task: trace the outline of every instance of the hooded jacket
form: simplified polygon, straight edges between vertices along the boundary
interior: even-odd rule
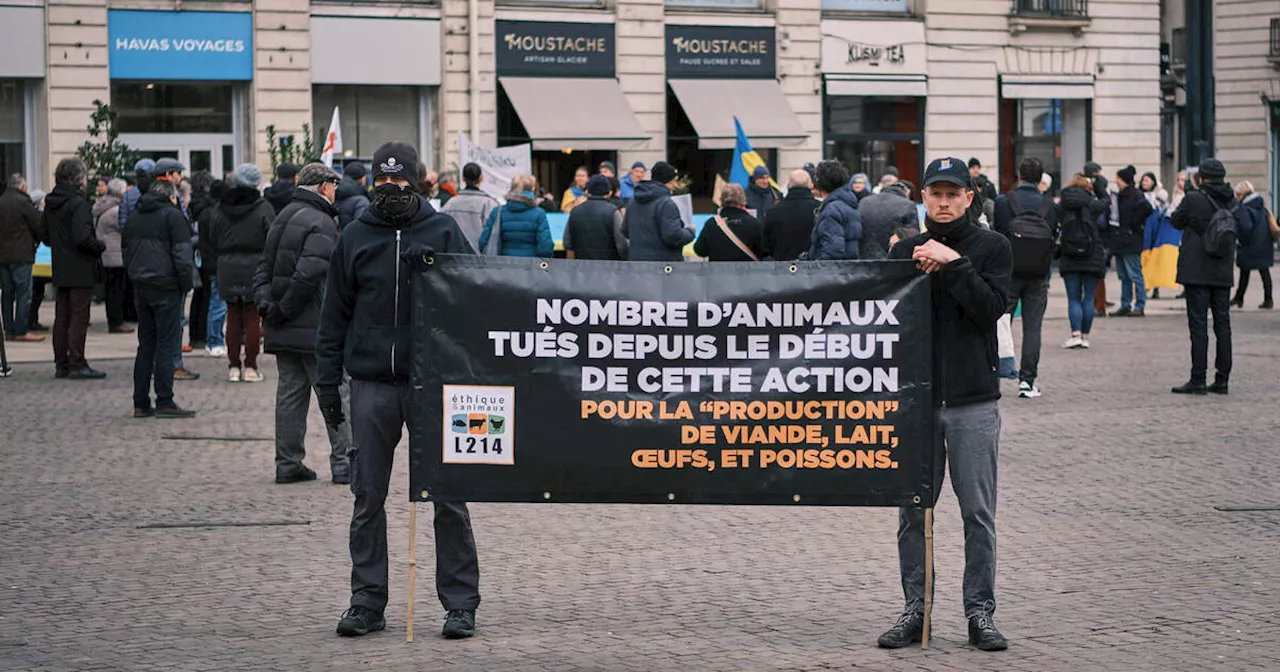
[[[35,208],[28,194],[15,187],[8,187],[0,197],[0,263],[34,263],[37,244],[47,237],[41,215]]]
[[[59,183],[46,197],[46,207],[43,218],[52,252],[52,283],[59,288],[93,288],[100,279],[100,258],[106,246],[95,237],[91,207],[78,186]]]
[[[860,243],[863,236],[863,231],[857,198],[849,187],[845,186],[838,189],[827,196],[816,215],[809,254],[809,260],[856,260],[860,258]]]
[[[782,199],[782,195],[771,186],[762,188],[756,185],[753,180],[746,190],[746,208],[755,211],[755,217],[759,220],[763,220],[771,209]]]
[[[1243,270],[1251,270],[1269,268],[1274,265],[1274,243],[1271,237],[1268,214],[1262,195],[1256,192],[1245,197],[1236,213],[1238,246],[1237,257],[1237,266]]]
[[[1178,284],[1226,288],[1232,287],[1234,280],[1234,253],[1221,258],[1211,257],[1204,249],[1202,237],[1217,208],[1231,208],[1236,201],[1231,186],[1223,182],[1205,183],[1197,189],[1188,190],[1181,204],[1171,217],[1172,227],[1184,232],[1178,256],[1177,279]]]
[[[933,223],[933,230],[899,242],[890,250],[889,259],[910,260],[915,247],[935,238],[962,256],[934,273],[931,282],[933,298],[933,373],[935,402],[945,406],[959,406],[996,400],[1000,395],[996,323],[1006,310],[1011,281],[1012,259],[1010,243],[1002,234],[980,228],[964,216],[943,235],[937,234],[941,227]]]
[[[124,266],[122,251],[122,245],[121,232],[118,221],[120,198],[108,195],[98,199],[92,206],[92,212],[95,228],[95,234],[99,240],[105,244],[105,249],[101,259],[103,266],[107,268],[119,268]]]
[[[507,203],[500,207],[492,209],[480,234],[476,249],[482,252],[486,249],[494,226],[501,212],[499,254],[505,256],[530,257],[551,257],[555,248],[546,214],[541,208],[537,207],[534,195],[530,192],[512,192],[507,195]]]
[[[273,206],[252,187],[234,187],[228,191],[211,213],[208,229],[203,236],[207,248],[211,248],[216,259],[219,295],[226,301],[254,301],[253,283],[256,270],[266,245],[267,234],[276,215]]]
[[[277,213],[281,212],[292,201],[293,195],[296,190],[296,183],[292,180],[277,180],[263,191],[263,196],[270,203]]]
[[[629,259],[635,261],[683,261],[683,248],[694,240],[694,232],[685,226],[679,210],[671,198],[670,192],[664,184],[651,180],[645,180],[636,186],[634,199],[626,211],[623,223],[623,233],[630,242]]]
[[[895,229],[903,227],[920,228],[919,214],[915,203],[905,197],[896,189],[887,189],[879,193],[859,199],[858,209],[863,231],[859,250],[860,258],[872,260],[888,258],[889,240]]]
[[[254,276],[254,295],[257,303],[268,302],[277,305],[284,320],[279,323],[265,323],[265,351],[272,354],[283,352],[314,353],[317,333],[320,322],[321,302],[331,256],[339,234],[335,219],[338,210],[324,198],[311,191],[300,189],[295,192],[294,199],[280,214],[271,225],[264,250]]]
[[[634,193],[636,185],[633,180],[631,173],[627,172],[619,181],[619,190],[618,197],[624,201],[628,201],[634,198]]]
[[[190,228],[180,209],[162,194],[149,192],[140,199],[128,225],[121,234],[124,260],[129,277],[137,288],[145,290],[186,293],[192,289],[194,267]]]
[[[1139,254],[1143,251],[1145,223],[1154,210],[1144,194],[1130,185],[1118,193],[1116,202],[1118,227],[1108,227],[1107,233],[1108,247],[1113,254],[1124,255]]]
[[[411,283],[412,269],[400,256],[410,245],[425,245],[439,253],[472,254],[473,250],[452,218],[434,210],[425,199],[419,198],[419,209],[407,222],[395,223],[384,220],[374,206],[342,232],[331,255],[316,344],[318,368],[317,387],[336,387],[341,383],[344,369],[354,379],[402,385],[409,380],[412,320]]]
[[[809,250],[812,237],[815,214],[822,203],[814,198],[809,187],[791,187],[785,197],[771,209],[768,216],[763,219],[763,250],[765,258],[781,261],[789,261],[797,259]]]
[[[460,191],[442,207],[441,212],[450,215],[467,238],[471,245],[479,250],[479,239],[493,210],[500,206],[499,202],[491,195],[479,188],[469,186]]]
[[[361,217],[371,204],[366,187],[358,181],[348,177],[343,177],[336,190],[335,204],[338,220],[337,226],[340,230]]]
[[[1092,193],[1080,187],[1068,186],[1061,191],[1059,209],[1060,226],[1064,231],[1068,225],[1074,226],[1076,221],[1082,218],[1084,225],[1082,229],[1087,232],[1092,242],[1092,248],[1089,257],[1074,257],[1062,254],[1057,257],[1060,275],[1081,274],[1102,278],[1106,275],[1105,247],[1098,218],[1109,206],[1109,199],[1096,198]]]

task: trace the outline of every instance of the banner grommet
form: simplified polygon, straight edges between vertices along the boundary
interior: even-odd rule
[[[668,493],[667,497],[668,501],[674,501],[675,497],[674,493]]]
[[[793,264],[789,266],[789,272],[795,274],[798,270],[798,266],[794,264]]]
[[[542,261],[539,265],[540,269],[545,270],[549,269],[549,263],[546,261]]]
[[[673,272],[673,267],[669,265],[664,267],[664,272],[665,274],[669,274]]]
[[[429,499],[429,494],[428,490],[423,490],[421,491],[420,496],[422,500],[426,500]]]
[[[918,495],[912,497],[913,504],[917,504],[917,505],[921,503],[921,499]]]
[[[551,498],[551,494],[549,491],[543,493],[543,499],[546,500],[550,500]]]
[[[793,501],[797,503],[801,502],[801,497],[798,493],[793,496]]]

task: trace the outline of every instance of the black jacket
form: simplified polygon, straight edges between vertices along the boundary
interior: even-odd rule
[[[1060,275],[1081,274],[1102,278],[1106,275],[1105,247],[1098,218],[1109,206],[1109,199],[1096,198],[1092,193],[1080,187],[1070,186],[1062,189],[1059,214],[1064,232],[1068,225],[1073,225],[1079,219],[1083,219],[1083,230],[1087,232],[1092,242],[1091,254],[1087,257],[1076,257],[1060,254],[1058,260]]]
[[[636,186],[634,199],[627,209],[624,217],[623,232],[630,242],[629,259],[639,261],[683,261],[683,248],[695,239],[693,231],[686,227],[666,185],[646,179]]]
[[[759,187],[753,182],[746,189],[746,208],[755,211],[755,218],[763,220],[775,205],[782,200],[781,194],[771,186],[764,188]]]
[[[1256,192],[1244,198],[1236,213],[1238,246],[1237,257],[1237,266],[1245,270],[1264,269],[1272,267],[1274,263],[1274,242],[1270,234],[1268,213],[1262,195]]]
[[[46,207],[43,218],[52,252],[52,282],[58,288],[92,288],[99,282],[101,269],[100,258],[107,246],[96,238],[90,202],[84,197],[79,187],[60,183],[46,197]]]
[[[1211,257],[1204,249],[1202,237],[1217,207],[1230,208],[1236,200],[1230,185],[1222,182],[1204,183],[1197,189],[1189,189],[1179,207],[1172,216],[1171,223],[1174,228],[1183,231],[1177,266],[1177,283],[1187,285],[1231,288],[1234,281],[1234,253],[1221,258]]]
[[[1015,218],[1013,209],[1008,200],[1010,194],[1016,196],[1020,205],[1024,211],[1038,213],[1043,206],[1044,198],[1051,198],[1039,192],[1037,186],[1023,182],[1018,185],[1016,189],[1008,194],[1001,195],[996,199],[995,210],[995,221],[991,223],[993,230],[1008,237],[1012,236],[1012,223]],[[1045,219],[1056,239],[1059,229],[1059,217],[1057,205],[1052,204]],[[1139,244],[1141,244],[1141,235],[1139,235]]]
[[[122,233],[123,256],[128,275],[136,287],[146,290],[188,292],[192,289],[194,264],[189,223],[179,207],[161,194],[148,192],[142,196]]]
[[[208,229],[203,236],[207,249],[211,249],[215,259],[219,294],[224,300],[254,302],[254,276],[266,245],[267,233],[276,214],[271,204],[252,187],[236,187],[229,190],[212,212]]]
[[[263,195],[272,206],[278,214],[292,201],[294,193],[296,190],[296,183],[292,180],[278,180],[263,191]]]
[[[338,226],[340,231],[350,223],[359,219],[370,206],[370,201],[367,190],[363,184],[348,177],[344,177],[337,187],[335,204],[338,215]]]
[[[861,218],[863,233],[859,251],[861,259],[869,260],[886,259],[888,252],[890,238],[896,228],[908,227],[920,230],[920,218],[916,204],[893,189],[886,189],[881,192],[860,199],[858,205]]]
[[[1107,246],[1113,254],[1139,254],[1143,251],[1145,224],[1147,219],[1153,211],[1153,207],[1142,192],[1131,186],[1118,193],[1116,202],[1118,227],[1107,227]]]
[[[331,255],[339,234],[335,219],[338,210],[324,198],[316,193],[299,189],[295,193],[293,202],[282,211],[272,224],[266,240],[266,246],[254,276],[254,294],[256,301],[274,303],[280,310],[282,322],[265,324],[265,351],[272,354],[283,352],[313,353],[320,321],[321,303]]]
[[[341,383],[343,369],[354,379],[388,383],[403,383],[409,379],[411,338],[411,268],[399,258],[402,251],[412,245],[427,245],[439,253],[462,254],[475,253],[451,217],[435,211],[426,200],[419,198],[419,211],[408,222],[397,224],[383,220],[376,208],[371,207],[362,217],[343,230],[331,255],[316,344],[318,367],[317,386],[336,386]]]
[[[33,263],[38,243],[47,238],[42,218],[27,194],[19,189],[11,186],[0,197],[0,263]]]
[[[737,247],[721,229],[713,217],[705,223],[694,245],[694,253],[711,261],[753,261],[742,250]],[[719,212],[719,217],[725,220],[727,226],[742,243],[756,255],[756,260],[763,258],[763,227],[759,220],[749,214],[745,209],[737,207],[724,207]]]
[[[622,215],[611,201],[601,196],[589,196],[586,201],[574,207],[569,216],[563,238],[563,245],[566,252],[572,251],[577,259],[602,260],[622,260],[627,258],[628,244],[621,232]]]
[[[767,217],[763,217],[763,235],[762,250],[766,258],[781,261],[789,261],[797,259],[810,248],[812,233],[816,211],[821,206],[821,202],[813,196],[811,190],[806,187],[792,187],[784,198],[770,209]]]
[[[980,228],[964,218],[948,235],[936,238],[963,256],[935,272],[932,282],[934,305],[933,323],[935,400],[945,405],[960,406],[1000,399],[996,322],[1006,311],[1011,280],[1012,259],[1010,243],[1003,235]],[[910,259],[915,247],[935,237],[931,232],[898,242],[890,252],[890,259]]]

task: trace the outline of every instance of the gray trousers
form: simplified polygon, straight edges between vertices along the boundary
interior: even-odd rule
[[[1013,315],[1020,300],[1022,305],[1021,320],[1023,333],[1021,363],[1019,373],[1019,380],[1034,384],[1038,374],[1038,365],[1041,353],[1042,331],[1043,322],[1047,307],[1049,282],[1048,278],[1031,278],[1013,277],[1011,281],[1008,313]]]
[[[303,468],[308,413],[312,402],[312,393],[317,377],[316,355],[308,353],[278,353],[276,357],[278,372],[277,396],[275,421],[276,473],[280,476],[294,475]],[[344,476],[349,473],[348,456],[351,446],[351,430],[349,421],[335,430],[326,424],[330,445],[330,469],[333,476]],[[344,409],[349,409],[348,388],[345,384],[340,387]]]
[[[382,613],[388,600],[388,559],[385,502],[388,494],[395,450],[402,436],[402,429],[412,413],[410,386],[351,380],[350,400],[354,446],[351,454],[352,488],[355,499],[350,532],[350,551],[352,562],[352,606],[362,606]],[[478,557],[468,510],[465,503],[436,503],[434,507],[434,535],[436,555],[436,584],[439,600],[446,610],[475,610],[480,603]]]
[[[1002,423],[997,401],[991,401],[957,407],[943,407],[938,414],[938,434],[942,444],[935,470],[934,489],[935,497],[940,494],[945,470],[949,464],[952,485],[958,501],[964,528],[965,546],[965,565],[963,583],[963,598],[966,617],[980,611],[995,612],[996,533],[997,469],[999,437]],[[898,536],[901,578],[905,599],[905,612],[924,613],[924,514],[921,508],[905,507],[900,510],[900,524]]]

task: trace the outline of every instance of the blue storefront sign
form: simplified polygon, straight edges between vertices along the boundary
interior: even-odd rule
[[[113,79],[158,80],[253,80],[252,14],[239,12],[110,10],[108,15],[110,75]]]

